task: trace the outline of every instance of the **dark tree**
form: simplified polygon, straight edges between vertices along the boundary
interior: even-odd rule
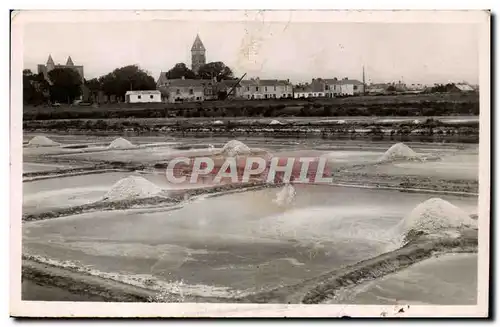
[[[52,102],[59,102],[70,103],[80,96],[82,92],[81,88],[82,82],[81,77],[78,72],[70,68],[55,68],[49,72],[49,78],[51,83],[50,90],[50,97]]]
[[[26,69],[24,70],[23,71],[23,102],[26,104],[32,104],[35,102],[36,94],[36,89],[34,83],[34,76],[31,71],[32,70]]]
[[[167,79],[179,79],[184,77],[186,79],[195,79],[196,75],[192,70],[187,67],[185,63],[177,63],[173,68],[169,70],[166,74]]]
[[[92,98],[94,98],[94,99],[98,97],[98,93],[102,90],[102,85],[99,79],[97,78],[92,78],[94,79],[86,80],[85,79],[85,84],[89,91]]]
[[[234,79],[234,76],[232,70],[222,62],[211,62],[201,66],[198,71],[198,77],[201,79],[209,79],[216,78],[217,81]]]
[[[119,68],[108,74],[99,78],[98,82],[101,86],[103,92],[107,95],[114,95],[117,97],[123,98],[126,92],[130,90],[156,90],[156,84],[154,78],[136,65],[131,65]]]

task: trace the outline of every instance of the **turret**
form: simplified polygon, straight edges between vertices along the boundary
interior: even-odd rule
[[[74,64],[70,56],[69,55],[66,63],[66,66],[74,66]]]
[[[50,54],[49,55],[46,66],[47,66],[47,71],[53,70],[55,68],[55,64]]]

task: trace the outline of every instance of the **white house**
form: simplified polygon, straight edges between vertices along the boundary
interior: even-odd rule
[[[129,103],[157,103],[162,101],[161,96],[161,92],[157,90],[140,90],[136,91],[127,91],[125,95],[126,102]]]

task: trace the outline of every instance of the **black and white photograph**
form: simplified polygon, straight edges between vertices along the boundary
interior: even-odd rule
[[[363,317],[483,317],[488,315],[490,238],[490,11],[203,11],[19,11],[11,12],[11,194],[17,194],[11,200],[11,316],[212,317],[358,316]]]

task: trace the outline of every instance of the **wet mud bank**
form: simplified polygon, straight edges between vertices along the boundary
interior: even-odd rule
[[[367,174],[351,172],[336,173],[333,177],[334,184],[356,187],[367,187],[391,189],[410,192],[422,192],[429,191],[435,193],[468,195],[477,197],[479,190],[478,180],[463,180],[459,179],[455,180],[443,179],[433,177],[417,176],[393,176],[386,174],[369,175]]]

